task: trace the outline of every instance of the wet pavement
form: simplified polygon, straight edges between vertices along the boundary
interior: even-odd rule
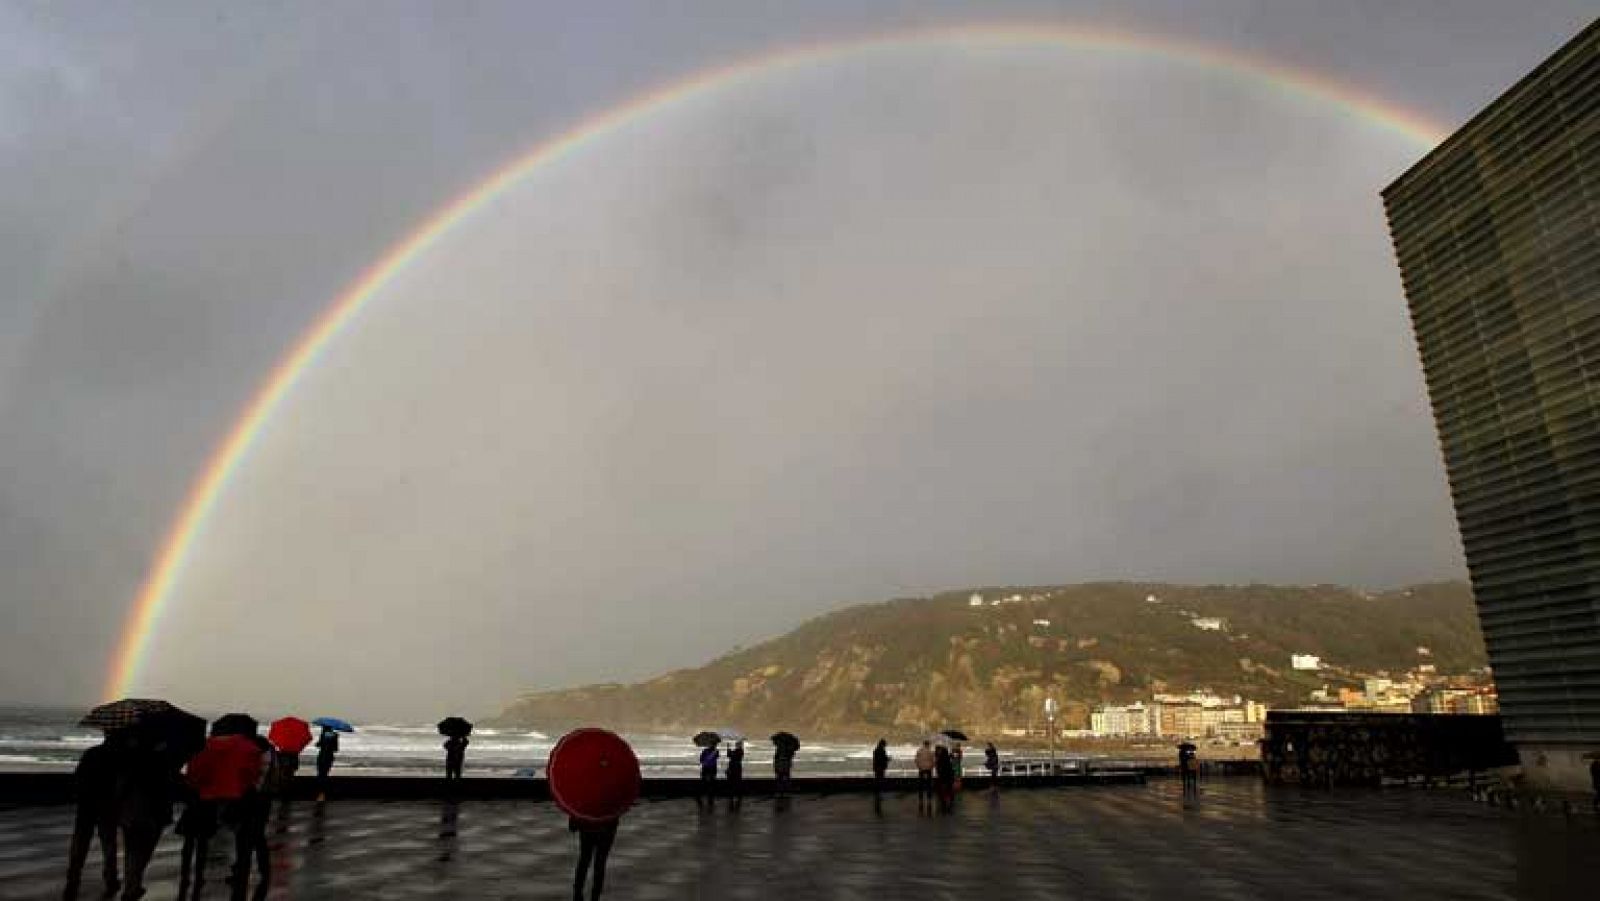
[[[1061,899],[1065,898],[1526,899],[1600,897],[1600,829],[1595,818],[1519,813],[1479,805],[1458,792],[1413,790],[1312,792],[1267,788],[1255,779],[1208,781],[1198,799],[1183,799],[1176,783],[967,793],[951,815],[930,815],[912,794],[887,795],[878,806],[868,794],[749,799],[735,810],[724,801],[708,814],[687,799],[644,802],[623,821],[612,856],[605,897],[621,899],[946,898]],[[398,802],[333,800],[322,806],[297,802],[271,828],[275,878],[265,897],[272,899],[570,898],[576,841],[551,805],[526,801]],[[0,809],[0,899],[57,899],[71,817],[66,807]],[[149,873],[150,899],[176,898],[179,840],[168,831]],[[215,843],[205,898],[224,899],[229,837],[224,831]],[[85,898],[98,897],[97,850],[85,875]]]

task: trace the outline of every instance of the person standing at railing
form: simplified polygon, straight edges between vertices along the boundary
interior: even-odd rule
[[[955,793],[956,774],[953,756],[945,746],[941,745],[935,749],[935,768],[940,811],[946,813],[952,812]]]
[[[890,758],[887,752],[887,739],[881,738],[873,750],[872,759],[872,767],[875,793],[881,794]]]
[[[998,778],[1000,762],[998,752],[993,742],[987,742],[985,750],[985,767],[989,774],[991,789],[998,790]]]
[[[919,803],[925,798],[932,798],[934,786],[933,780],[936,757],[930,741],[925,739],[915,754],[914,760],[918,776],[918,793]]]
[[[734,747],[727,752],[726,775],[728,786],[728,793],[734,805],[738,805],[742,800],[742,776],[745,753],[744,743],[742,739],[735,741]]]

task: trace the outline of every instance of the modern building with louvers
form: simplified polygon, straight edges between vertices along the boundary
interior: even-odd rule
[[[1383,194],[1494,676],[1507,738],[1517,746],[1529,781],[1547,787],[1588,788],[1589,755],[1600,750],[1600,25],[1597,20],[1384,190]]]

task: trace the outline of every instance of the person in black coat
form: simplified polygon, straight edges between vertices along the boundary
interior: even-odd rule
[[[890,757],[887,751],[887,744],[886,739],[881,738],[873,750],[872,759],[872,768],[875,791],[881,793],[882,788],[890,761]]]
[[[449,737],[443,746],[446,752],[445,763],[445,773],[446,779],[461,779],[463,772],[465,752],[470,740],[463,735]]]
[[[574,898],[578,901],[583,900],[585,883],[592,864],[593,876],[589,898],[598,901],[603,890],[607,860],[614,842],[620,820],[614,819],[596,823],[569,816],[569,830],[578,834],[580,845],[580,853],[574,877]]]
[[[736,804],[742,797],[742,775],[745,752],[743,740],[738,740],[727,753],[726,776],[730,796]]]
[[[948,812],[952,810],[955,791],[955,776],[954,761],[948,748],[943,745],[935,747],[935,776],[941,811]]]
[[[79,890],[83,870],[91,844],[98,836],[102,854],[102,876],[105,896],[114,895],[121,886],[118,870],[118,820],[116,799],[118,757],[120,749],[113,734],[108,734],[105,741],[86,750],[81,756],[75,772],[77,803],[73,832],[70,844],[65,898],[75,898]]]

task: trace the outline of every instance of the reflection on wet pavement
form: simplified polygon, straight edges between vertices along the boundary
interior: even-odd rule
[[[624,820],[610,864],[606,897],[622,899],[934,898],[979,897],[1012,899],[1113,898],[1588,898],[1600,883],[1600,831],[1594,817],[1539,816],[1480,806],[1457,792],[1411,790],[1311,792],[1266,788],[1252,779],[1207,782],[1199,798],[1184,800],[1175,784],[966,793],[950,816],[921,807],[914,795],[757,798],[700,812],[692,800],[644,802]],[[387,802],[333,800],[322,806],[300,802],[281,810],[269,833],[274,855],[270,899],[568,898],[576,844],[564,817],[548,804],[517,801]],[[0,899],[58,898],[71,811],[51,806],[0,811]],[[179,842],[168,832],[149,874],[150,898],[175,896]],[[210,873],[223,874],[231,841],[215,841]],[[204,897],[226,898],[220,879]],[[85,884],[97,886],[99,872],[90,870]]]

